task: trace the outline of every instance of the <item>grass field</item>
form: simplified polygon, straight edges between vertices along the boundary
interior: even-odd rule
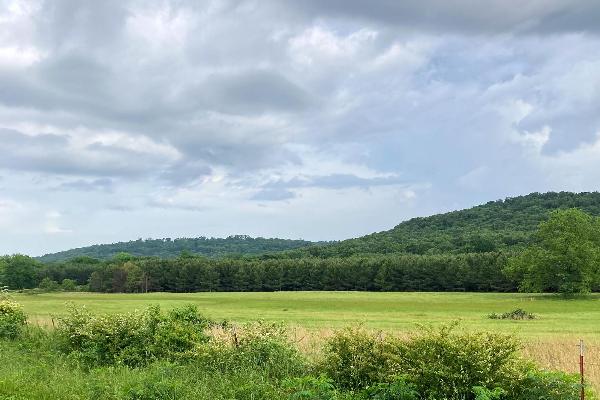
[[[124,312],[157,304],[166,309],[189,303],[196,304],[203,314],[217,320],[226,319],[239,322],[261,319],[269,321],[280,321],[290,325],[311,329],[338,328],[349,325],[362,324],[367,328],[400,331],[413,331],[420,324],[434,324],[460,320],[465,327],[517,334],[522,337],[539,339],[560,336],[574,336],[592,339],[600,339],[600,296],[595,295],[582,299],[566,300],[546,295],[470,293],[379,293],[357,292],[277,292],[273,293],[203,293],[183,294],[161,293],[139,294],[53,293],[32,295],[16,294],[14,299],[23,304],[32,321],[47,325],[52,315],[59,315],[65,312],[69,303],[85,305],[92,311],[101,313]],[[537,315],[537,320],[519,321],[491,320],[486,316],[493,312],[499,313],[511,311],[517,308],[522,308]]]
[[[124,312],[157,304],[166,309],[189,303],[194,303],[203,314],[216,320],[226,319],[236,322],[245,322],[259,319],[284,323],[291,327],[297,337],[302,337],[297,343],[309,352],[334,329],[360,324],[367,328],[394,333],[414,332],[422,324],[438,324],[459,321],[462,328],[515,334],[523,340],[523,354],[544,367],[572,372],[578,372],[578,338],[585,339],[587,348],[587,380],[600,389],[600,295],[594,295],[584,298],[567,300],[547,295],[480,293],[377,293],[355,292],[277,292],[273,293],[204,293],[182,294],[163,293],[135,294],[59,293],[35,294],[17,294],[13,297],[24,306],[31,322],[50,326],[52,316],[66,313],[68,303],[84,305],[96,313]],[[486,317],[492,312],[501,313],[510,311],[521,308],[538,315],[537,319],[524,321],[492,320]]]

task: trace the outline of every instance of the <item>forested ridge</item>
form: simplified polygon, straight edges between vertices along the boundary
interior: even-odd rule
[[[42,256],[39,260],[45,262],[61,261],[83,256],[104,260],[112,259],[116,254],[124,252],[141,257],[150,256],[162,258],[175,258],[183,252],[214,258],[230,257],[234,255],[260,255],[281,252],[267,257],[297,258],[306,256],[327,257],[345,257],[354,255],[404,253],[415,254],[475,253],[490,252],[523,247],[531,241],[532,234],[541,222],[547,219],[549,212],[556,209],[578,208],[592,215],[600,216],[600,192],[581,193],[561,192],[542,193],[537,193],[494,201],[468,209],[425,217],[414,218],[399,224],[393,229],[339,242],[317,243],[301,240],[254,238],[244,235],[238,235],[221,238],[138,239],[134,241],[95,245]]]
[[[102,292],[135,292],[158,291],[185,292],[210,291],[339,290],[412,291],[517,291],[523,276],[505,274],[508,261],[533,243],[539,224],[546,221],[554,209],[579,209],[592,216],[600,216],[600,193],[572,193],[562,192],[530,195],[492,202],[470,209],[406,221],[391,230],[341,242],[282,251],[260,252],[261,245],[273,250],[274,245],[291,246],[285,241],[237,236],[222,240],[230,245],[214,249],[206,256],[190,250],[189,246],[173,256],[179,243],[189,243],[185,239],[130,242],[133,246],[151,244],[161,253],[142,254],[131,252],[113,254],[111,258],[82,256],[51,262],[44,262],[20,255],[0,257],[0,284],[15,289],[40,287],[45,290],[88,290]],[[594,291],[600,290],[600,279],[587,280],[584,286]],[[544,282],[537,290],[553,291],[558,289]],[[116,249],[98,245],[89,249]],[[223,249],[237,249],[234,256]],[[216,239],[202,239],[209,244],[214,244]],[[301,241],[290,241],[299,246],[306,245]],[[245,248],[239,243],[251,245]]]
[[[520,249],[529,244],[540,222],[545,221],[552,210],[560,209],[577,208],[593,216],[600,216],[600,193],[596,192],[573,193],[569,192],[550,192],[548,193],[536,193],[494,201],[468,209],[425,217],[414,218],[404,222],[389,230],[339,242],[326,246],[313,246],[293,251],[293,256],[302,256],[308,254],[320,257],[336,257],[363,254],[377,254],[406,253],[415,254],[474,253],[501,251],[511,249]]]
[[[117,254],[125,252],[138,257],[151,256],[163,258],[173,258],[178,256],[183,252],[214,258],[243,254],[262,254],[287,250],[315,244],[310,241],[259,237],[255,238],[245,235],[234,235],[226,238],[203,237],[191,238],[138,239],[133,241],[94,245],[45,255],[38,258],[41,262],[49,262],[62,261],[78,257],[90,257],[102,260],[112,259]]]

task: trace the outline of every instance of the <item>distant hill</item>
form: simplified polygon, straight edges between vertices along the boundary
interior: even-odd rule
[[[488,252],[505,249],[517,249],[529,243],[539,223],[547,218],[550,211],[563,208],[579,208],[595,216],[600,216],[600,193],[596,192],[587,193],[550,192],[542,194],[537,193],[490,202],[468,209],[408,220],[389,230],[324,246],[309,247],[289,252],[289,257],[301,257],[307,255],[323,257],[331,257],[367,254],[398,253],[428,254]]]
[[[173,258],[185,251],[213,258],[231,255],[263,255],[269,252],[268,258],[300,258],[308,256],[325,257],[343,257],[357,255],[400,253],[418,254],[479,253],[521,248],[531,241],[533,232],[552,210],[563,208],[579,208],[595,216],[600,216],[600,192],[577,193],[565,192],[537,193],[494,201],[468,209],[425,217],[414,218],[399,224],[393,229],[339,242],[319,243],[297,240],[253,238],[246,236],[231,236],[224,239],[218,238],[168,239],[140,240],[110,244],[97,245],[45,255],[39,259],[45,262],[65,260],[81,256],[86,256],[108,260],[121,251],[138,256],[155,256],[163,258]]]
[[[150,239],[144,240],[140,239],[133,241],[110,244],[102,244],[68,250],[38,257],[39,261],[48,262],[62,261],[78,257],[90,257],[103,260],[110,259],[119,253],[124,252],[137,256],[154,256],[164,258],[173,258],[179,256],[183,251],[212,258],[227,256],[260,254],[283,251],[308,246],[316,243],[302,240],[297,240],[262,238],[254,238],[243,235],[236,235],[225,238],[212,238],[200,237],[196,238],[160,239]]]

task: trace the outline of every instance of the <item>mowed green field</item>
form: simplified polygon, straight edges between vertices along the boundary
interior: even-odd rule
[[[362,292],[275,292],[271,293],[199,293],[185,294],[163,293],[134,294],[60,293],[36,294],[16,294],[14,299],[23,304],[32,322],[43,324],[51,323],[51,317],[66,313],[68,304],[84,305],[94,312],[101,313],[125,312],[157,304],[166,309],[190,303],[196,304],[201,313],[216,320],[226,319],[236,322],[259,320],[283,322],[291,326],[319,330],[361,324],[368,328],[396,331],[414,331],[422,324],[437,324],[460,320],[463,327],[467,328],[513,333],[525,338],[547,338],[551,336],[573,336],[594,339],[600,338],[600,296],[594,295],[581,299],[567,300],[548,295],[481,293],[384,293]],[[486,316],[492,312],[501,313],[510,311],[521,308],[538,315],[539,319],[528,321],[491,320]]]

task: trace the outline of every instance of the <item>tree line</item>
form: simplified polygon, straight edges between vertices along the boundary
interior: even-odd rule
[[[154,291],[181,292],[222,291],[292,291],[309,290],[406,291],[515,291],[518,285],[504,274],[503,270],[507,264],[507,256],[501,253],[475,253],[454,255],[414,255],[406,254],[363,256],[336,258],[262,259],[258,258],[212,259],[184,254],[174,259],[140,258],[122,254],[110,261],[102,261],[85,257],[77,258],[66,262],[43,264],[27,256],[17,255],[2,258],[0,262],[0,281],[11,289],[33,288],[38,287],[59,289],[61,282],[71,288],[74,282],[82,290],[97,292],[125,292],[134,293]]]

